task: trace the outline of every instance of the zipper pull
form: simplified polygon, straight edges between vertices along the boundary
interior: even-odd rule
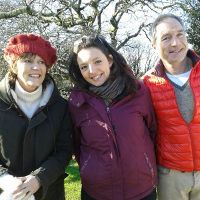
[[[108,107],[106,107],[107,114],[108,113],[110,112],[110,108]]]

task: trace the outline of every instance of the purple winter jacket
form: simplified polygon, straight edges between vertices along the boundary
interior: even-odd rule
[[[157,182],[157,178],[156,161],[154,151],[154,140],[157,127],[153,108],[148,89],[142,83],[138,83],[140,88],[134,98],[127,96],[120,100],[112,103],[108,108],[103,100],[93,94],[75,89],[71,93],[69,100],[69,106],[75,130],[75,152],[76,158],[79,164],[80,174],[83,188],[89,195],[97,200],[138,200],[150,194],[156,186]]]

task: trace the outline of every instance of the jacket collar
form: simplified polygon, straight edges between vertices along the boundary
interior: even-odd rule
[[[154,67],[152,71],[153,71],[152,74],[162,77],[166,77],[165,69],[163,63],[161,59],[160,59],[156,66]],[[192,60],[193,66],[194,67],[200,59],[200,57],[192,50],[188,50],[187,54],[187,58],[188,57]]]

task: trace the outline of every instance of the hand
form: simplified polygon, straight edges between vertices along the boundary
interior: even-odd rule
[[[35,176],[31,175],[27,175],[29,176],[21,177],[17,177],[18,180],[19,178],[22,182],[22,184],[20,184],[17,188],[17,189],[12,192],[14,199],[16,199],[22,196],[25,196],[20,200],[28,200],[31,196],[32,195],[40,188],[40,184],[38,180],[37,180]]]

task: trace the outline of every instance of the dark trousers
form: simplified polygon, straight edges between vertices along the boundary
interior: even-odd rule
[[[153,193],[151,193],[147,196],[142,199],[143,200],[156,200],[156,189],[155,189],[151,192]]]
[[[82,189],[81,192],[81,200],[95,200],[95,199],[91,197]],[[152,190],[154,191],[147,196],[140,200],[156,200],[156,190]]]

